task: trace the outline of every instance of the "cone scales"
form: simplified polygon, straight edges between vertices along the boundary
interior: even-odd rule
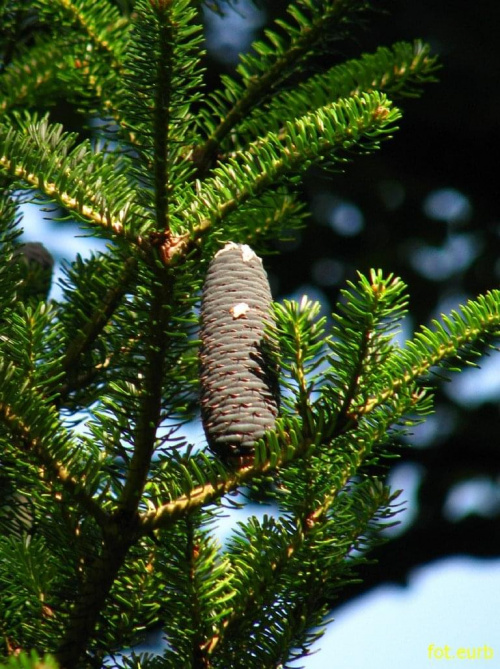
[[[229,243],[215,255],[209,266],[203,290],[201,310],[201,411],[203,424],[210,449],[222,459],[252,455],[255,441],[262,437],[265,431],[273,427],[278,413],[279,398],[276,366],[265,333],[265,324],[269,321],[272,298],[267,277],[260,258],[246,245]]]

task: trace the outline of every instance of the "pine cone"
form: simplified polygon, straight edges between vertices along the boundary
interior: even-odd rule
[[[20,245],[14,252],[13,260],[20,264],[22,281],[19,291],[19,297],[24,302],[33,299],[40,301],[46,300],[50,291],[54,261],[53,257],[41,243],[37,242],[28,242]]]
[[[252,455],[255,441],[274,425],[278,413],[279,401],[277,366],[265,333],[265,324],[269,321],[272,298],[267,277],[260,258],[246,245],[229,243],[215,255],[209,266],[203,290],[201,310],[201,411],[203,424],[210,449],[222,459]]]

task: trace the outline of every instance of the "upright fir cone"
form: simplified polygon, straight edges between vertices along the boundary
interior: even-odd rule
[[[267,277],[260,258],[246,245],[229,243],[215,255],[209,266],[203,290],[201,310],[201,412],[204,429],[210,449],[224,461],[252,456],[255,442],[275,424],[279,405],[277,366],[265,334],[265,324],[269,321],[272,298]]]

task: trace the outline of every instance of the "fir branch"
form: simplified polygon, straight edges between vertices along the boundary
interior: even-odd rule
[[[47,654],[43,656],[39,655],[36,651],[32,650],[29,654],[23,650],[10,656],[6,664],[0,665],[2,669],[60,669],[53,657]]]
[[[193,666],[203,668],[207,667],[201,648],[203,640],[203,638],[200,634],[200,629],[202,626],[202,606],[200,600],[200,595],[197,576],[197,563],[200,556],[200,547],[199,538],[195,536],[195,528],[191,518],[187,516],[186,521],[186,542],[185,557],[187,570],[189,601],[190,606],[188,614],[191,620],[191,625],[194,632],[191,639],[191,647],[189,653]]]
[[[19,228],[20,217],[17,211],[17,197],[7,189],[8,180],[0,176],[0,241],[4,263],[0,264],[0,302],[2,313],[6,316],[15,305],[17,298],[17,292],[21,278],[19,274],[19,266],[12,262],[17,246],[16,242],[21,232]]]
[[[353,154],[375,150],[400,116],[384,94],[411,95],[434,76],[435,61],[420,43],[383,48],[284,91],[310,58],[370,4],[364,0],[296,0],[288,7],[292,21],[279,23],[239,66],[240,83],[227,78],[199,114],[202,50],[198,0],[138,0],[126,19],[111,0],[35,0],[33,16],[42,18],[47,36],[19,55],[3,72],[4,106],[37,103],[43,91],[73,89],[67,96],[88,113],[109,114],[121,127],[97,131],[120,142],[99,148],[34,117],[5,118],[0,125],[0,170],[8,175],[10,189],[25,188],[59,204],[87,227],[119,244],[106,255],[75,263],[56,319],[15,305],[15,266],[0,267],[0,300],[5,308],[0,328],[2,442],[8,479],[21,483],[21,494],[31,489],[35,511],[48,513],[40,544],[51,557],[56,576],[39,591],[52,598],[53,619],[22,623],[21,645],[53,648],[60,633],[58,660],[69,669],[94,652],[93,662],[151,622],[169,623],[164,666],[274,666],[307,651],[311,626],[321,625],[322,608],[349,571],[350,552],[372,545],[370,519],[389,504],[387,492],[372,481],[369,466],[387,455],[393,433],[430,411],[432,394],[418,385],[434,366],[468,362],[500,332],[499,291],[483,296],[419,335],[400,353],[392,341],[393,331],[405,307],[401,283],[376,273],[348,288],[331,335],[326,337],[310,303],[278,309],[284,383],[291,396],[274,428],[254,445],[254,461],[229,466],[189,447],[176,431],[195,404],[196,366],[193,323],[205,260],[222,241],[257,241],[260,246],[286,229],[289,215],[300,225],[302,211],[285,187],[313,162],[337,168]],[[266,483],[279,506],[279,520],[249,521],[224,552],[210,535],[210,518],[224,496],[248,484],[253,490]],[[72,437],[57,413],[56,402],[65,409],[79,405],[91,413],[85,434]],[[12,253],[14,216],[10,201],[0,197],[0,212],[8,219],[0,234],[7,259]],[[21,583],[22,569],[11,560],[0,557],[2,583],[12,568]],[[29,560],[36,545],[21,544]],[[13,604],[18,618],[31,609]],[[200,147],[199,128],[209,138]],[[202,180],[192,183],[195,167]],[[70,505],[54,503],[57,495]]]
[[[249,244],[258,254],[262,248],[262,253],[268,252],[268,242],[277,239],[284,241],[289,241],[294,238],[294,231],[303,228],[308,214],[304,203],[300,201],[296,194],[288,192],[285,186],[277,189],[263,193],[258,201],[249,201],[241,206],[232,214],[230,219],[231,237],[226,239],[221,238],[218,243],[231,241]]]
[[[91,47],[106,56],[109,65],[119,73],[123,74],[123,65],[121,60],[126,44],[125,38],[128,20],[120,15],[117,9],[109,2],[92,3],[91,5],[85,0],[55,0],[49,4],[42,1],[36,0],[34,4],[51,27],[56,23],[59,28],[74,36],[83,43],[90,43]],[[117,40],[118,35],[123,39]]]
[[[284,397],[283,404],[284,410],[293,415],[299,414],[305,422],[312,411],[311,397],[319,380],[317,370],[323,361],[324,348],[329,340],[325,333],[326,317],[317,318],[322,308],[319,302],[312,303],[305,295],[299,303],[287,300],[281,304],[277,303],[273,304],[274,310],[275,329],[270,329],[270,336],[275,342],[275,347],[279,352],[281,372],[281,384],[290,392],[290,397]]]
[[[292,122],[286,122],[286,132],[282,140],[272,132],[258,146],[252,145],[214,170],[214,176],[197,185],[196,199],[189,213],[196,222],[190,234],[192,242],[201,238],[209,230],[213,231],[244,202],[256,197],[291,173],[295,173],[306,168],[313,162],[323,161],[332,164],[344,162],[351,151],[360,150],[369,151],[377,147],[380,139],[394,129],[394,124],[400,115],[383,94],[375,92],[349,100],[343,100],[318,110]]]
[[[186,147],[195,141],[195,125],[187,109],[198,99],[201,76],[199,64],[201,41],[200,27],[194,22],[198,15],[187,0],[178,0],[174,2],[140,0],[136,5],[131,45],[126,62],[127,71],[121,96],[121,112],[134,135],[133,148],[136,158],[133,165],[133,174],[139,186],[138,194],[144,207],[153,213],[157,230],[166,233],[171,225],[171,217],[168,211],[171,205],[171,193],[189,179],[193,170]]]
[[[406,311],[407,305],[406,286],[399,278],[392,275],[383,278],[382,272],[372,270],[368,279],[360,274],[358,284],[349,283],[349,289],[341,292],[343,300],[337,305],[337,311],[332,315],[336,321],[329,344],[330,354],[328,358],[330,366],[325,375],[324,396],[338,411],[338,420],[337,429],[342,429],[349,420],[350,407],[353,403],[360,404],[372,393],[373,384],[377,383],[384,364],[393,351],[392,337]]]
[[[298,65],[309,56],[318,44],[332,37],[332,31],[338,30],[341,24],[346,23],[349,17],[367,8],[367,3],[363,0],[322,0],[318,6],[306,0],[300,0],[289,5],[288,10],[296,25],[279,22],[280,27],[288,34],[286,39],[274,31],[267,31],[268,43],[258,42],[253,46],[259,56],[244,56],[237,72],[242,76],[244,88],[228,77],[226,79],[226,90],[217,96],[216,101],[219,108],[224,99],[229,101],[236,100],[233,106],[221,114],[222,120],[210,135],[202,149],[197,152],[196,159],[198,173],[202,178],[210,167],[222,141],[243,118],[289,76]]]
[[[377,90],[385,93],[392,99],[417,96],[423,84],[437,81],[435,74],[439,67],[436,56],[430,55],[430,46],[417,40],[412,44],[403,42],[397,43],[390,48],[380,47],[374,54],[363,54],[360,58],[335,66],[326,72],[315,75],[288,90],[274,95],[265,105],[261,105],[245,118],[231,134],[231,144],[241,145],[247,138],[259,137],[271,131],[279,135],[284,133],[282,119],[302,116],[339,99],[354,97]]]
[[[275,431],[266,433],[265,438],[257,443],[254,462],[251,466],[244,464],[236,469],[223,471],[215,467],[211,473],[206,467],[202,472],[192,457],[188,459],[187,464],[193,472],[186,471],[186,476],[190,482],[208,478],[207,483],[186,485],[188,491],[169,502],[160,505],[153,510],[139,514],[138,530],[142,535],[161,528],[168,528],[180,518],[216,501],[226,494],[231,492],[264,474],[269,474],[297,458],[303,456],[312,447],[311,443],[301,438],[301,428],[297,418],[278,419]]]
[[[129,143],[133,144],[134,138],[123,116],[121,93],[123,88],[121,81],[124,75],[123,58],[127,51],[130,23],[128,19],[121,18],[114,7],[96,4],[89,8],[88,3],[61,0],[48,6],[44,3],[38,3],[41,17],[46,19],[52,32],[51,36],[40,39],[25,53],[21,53],[9,66],[0,78],[0,88],[4,98],[0,105],[2,111],[22,105],[36,104],[43,97],[44,104],[64,95],[65,99],[88,111],[111,117],[121,129]]]
[[[212,637],[207,643],[210,654],[214,655],[227,638],[242,638],[236,631],[237,627],[249,619],[256,606],[262,607],[265,601],[269,601],[271,586],[276,583],[283,571],[290,562],[299,546],[303,544],[305,537],[302,527],[297,527],[292,520],[281,518],[277,521],[265,515],[261,524],[255,517],[251,517],[246,525],[241,524],[239,530],[234,533],[227,551],[234,584],[237,592],[230,614],[220,622]]]
[[[65,88],[67,100],[72,103],[87,114],[97,117],[102,125],[92,129],[112,141],[121,138],[128,147],[134,147],[137,142],[135,133],[124,111],[122,79],[114,71],[109,69],[106,62],[96,58],[94,53],[83,55],[72,45],[65,45],[64,69],[58,74],[61,87]]]
[[[137,258],[129,257],[124,262],[122,272],[118,276],[114,284],[110,286],[101,299],[100,303],[84,326],[70,342],[62,361],[62,366],[69,378],[74,377],[74,369],[81,355],[89,350],[110,319],[120,303],[129,284],[130,279],[137,267]],[[71,382],[61,388],[62,398],[71,391]]]
[[[0,418],[12,435],[15,441],[29,456],[34,458],[45,469],[55,490],[60,486],[67,491],[71,499],[73,499],[102,526],[108,524],[109,520],[107,515],[89,494],[82,483],[81,476],[73,474],[70,467],[65,466],[58,456],[69,449],[76,450],[63,431],[61,426],[56,427],[57,423],[57,417],[52,407],[44,405],[39,396],[27,387],[21,387],[23,406],[17,407],[10,403],[0,399]],[[19,388],[19,382],[11,367],[3,367],[2,372],[3,380],[3,396],[9,396],[14,394],[14,388]],[[37,422],[30,426],[29,419],[25,406],[29,401],[30,412]],[[50,430],[46,429],[47,423],[51,426]]]
[[[57,91],[56,73],[62,62],[61,45],[48,39],[43,40],[39,39],[34,46],[24,52],[8,65],[0,77],[0,113],[4,113],[14,108],[18,108],[32,104],[42,96],[47,100]]]
[[[0,165],[7,173],[24,182],[29,186],[44,193],[49,198],[55,201],[66,209],[81,215],[82,219],[92,222],[97,225],[111,229],[115,234],[123,234],[123,227],[122,223],[100,212],[88,205],[83,204],[79,202],[78,198],[67,192],[58,190],[56,183],[48,181],[32,173],[28,168],[8,159],[5,155],[0,158]]]
[[[161,422],[162,406],[162,395],[166,362],[166,350],[168,346],[168,339],[167,335],[170,316],[171,277],[163,277],[155,286],[149,317],[148,347],[144,368],[143,388],[140,400],[139,414],[135,428],[134,449],[123,490],[118,501],[119,515],[128,519],[135,514],[146,483],[157,436],[157,429]]]
[[[157,229],[167,231],[169,227],[169,193],[170,187],[168,169],[170,111],[172,90],[172,73],[173,43],[174,25],[171,18],[169,3],[159,0],[151,3],[158,23],[158,58],[156,70],[156,80],[154,86],[153,136],[154,140],[153,152],[154,160],[153,164],[156,224]]]
[[[141,248],[150,248],[147,241],[126,225],[132,215],[140,220],[145,216],[131,200],[130,187],[124,175],[116,170],[117,166],[108,154],[92,152],[88,141],[75,146],[75,133],[64,133],[60,124],[49,124],[47,117],[39,122],[33,122],[28,118],[24,121],[16,117],[21,126],[19,130],[14,127],[7,128],[0,126],[0,146],[3,152],[0,158],[0,168],[29,188],[36,189],[74,214],[80,220],[101,228],[109,234],[122,237]]]
[[[311,531],[296,560],[299,572],[291,584],[293,593],[286,617],[286,627],[275,645],[276,661],[295,661],[309,655],[309,648],[323,633],[326,625],[325,616],[336,591],[352,578],[352,570],[357,560],[352,557],[353,550],[364,553],[373,546],[377,532],[382,528],[378,520],[394,514],[390,507],[394,500],[388,489],[380,484],[377,479],[364,481],[351,490],[346,490],[338,497],[336,506],[318,527]],[[296,587],[298,579],[302,579],[301,589]],[[309,569],[304,569],[303,564],[310,564]]]
[[[172,501],[161,505],[156,509],[140,514],[140,526],[142,534],[147,534],[155,530],[168,528],[179,519],[215,501],[225,494],[234,490],[244,484],[246,480],[254,477],[254,470],[249,466],[215,483],[210,482],[193,489],[189,494],[183,495]]]
[[[255,466],[242,468],[218,483],[211,482],[192,490],[188,495],[182,496],[170,503],[162,505],[156,511],[141,515],[141,524],[144,532],[151,528],[162,527],[198,507],[211,502],[254,477],[257,472],[265,472],[276,466],[280,467],[307,452],[309,446],[295,437],[296,448],[273,458],[259,455],[259,449],[256,454]],[[388,426],[398,420],[408,412],[414,412],[417,405],[423,402],[424,396],[412,389],[408,395],[402,392],[398,397],[393,397],[383,411],[381,424],[373,423],[375,431],[371,439],[360,439],[361,448],[356,457],[337,479],[330,495],[323,505],[319,506],[307,521],[313,523],[325,512],[339,490],[341,490],[369,453],[373,442],[381,439],[387,432]],[[383,308],[375,306],[381,313],[375,318],[382,320],[382,331],[390,331],[392,324],[386,320],[389,312],[395,319],[404,307],[401,297],[402,286],[389,277],[377,289],[373,288],[377,303],[381,297],[388,298]],[[360,426],[354,423],[338,440],[350,439]],[[373,285],[367,281],[362,285],[370,293]],[[323,431],[316,425],[316,432],[321,440]],[[366,319],[366,312],[359,308],[359,313]],[[380,373],[380,368],[373,359],[373,363]],[[373,273],[372,282],[377,277]],[[291,431],[285,439],[289,440]],[[358,378],[356,374],[352,378]],[[338,443],[334,440],[332,444]]]
[[[140,534],[147,534],[153,530],[168,528],[179,519],[216,501],[226,494],[231,492],[240,487],[260,473],[271,469],[268,464],[258,468],[249,466],[241,468],[233,473],[228,473],[215,482],[211,481],[193,488],[188,494],[181,495],[172,501],[161,505],[156,509],[140,514]]]
[[[107,523],[107,515],[91,494],[97,488],[101,472],[89,456],[92,448],[82,457],[81,443],[72,438],[64,427],[54,406],[57,396],[57,389],[61,376],[61,358],[58,354],[61,342],[60,328],[53,323],[54,309],[41,302],[35,310],[20,303],[10,316],[7,330],[2,338],[1,347],[3,380],[1,388],[0,413],[4,427],[10,437],[6,452],[7,457],[14,455],[20,466],[24,462],[37,466],[41,471],[37,471],[37,484],[46,478],[54,497],[58,497],[63,492],[65,502],[73,502],[100,525]]]
[[[238,654],[239,662],[243,659],[238,645],[248,636],[250,624],[256,643],[262,643],[258,635],[257,622],[260,618],[261,634],[265,635],[267,629],[272,635],[274,651],[282,656],[283,649],[290,649],[290,640],[283,642],[284,628],[289,627],[288,634],[297,637],[306,628],[319,624],[327,587],[337,569],[336,577],[340,579],[338,568],[370,523],[380,507],[388,503],[387,490],[369,480],[354,491],[339,496],[341,489],[325,496],[323,504],[315,509],[305,507],[299,516],[292,519],[279,518],[279,522],[265,516],[261,524],[253,517],[234,534],[226,554],[230,562],[230,573],[235,571],[231,582],[238,594],[233,598],[231,614],[224,618],[207,644],[214,657],[219,648],[228,663],[225,644],[229,639]],[[273,604],[278,599],[284,603],[279,610],[281,631],[278,635],[272,624]],[[300,581],[307,582],[307,598],[297,596]],[[357,502],[359,507],[354,515],[346,513],[345,507],[353,508]],[[294,615],[299,608],[302,612],[301,616]],[[267,611],[263,618],[259,617],[261,611]],[[310,619],[319,616],[314,622]]]
[[[94,560],[87,572],[87,577],[82,586],[81,590],[77,595],[77,600],[69,614],[69,622],[55,654],[55,658],[62,667],[69,668],[74,667],[82,655],[95,628],[99,615],[103,608],[120,569],[123,565],[130,547],[129,543],[123,538],[119,541],[115,532],[112,540],[108,537],[100,553]]]
[[[486,342],[500,338],[500,290],[492,290],[460,306],[460,312],[452,311],[450,315],[442,315],[442,321],[433,320],[433,329],[423,326],[413,340],[406,342],[406,348],[391,357],[382,373],[381,382],[381,390],[365,401],[353,408],[353,417],[368,415],[400,392],[428,374],[436,366],[450,367],[448,361],[453,358],[464,359],[476,356]]]
[[[193,666],[210,669],[211,663],[209,658],[210,652],[207,641],[212,631],[222,617],[228,614],[234,592],[231,582],[231,575],[227,573],[229,566],[228,560],[221,556],[218,544],[203,527],[198,527],[199,521],[193,526],[193,517],[186,519],[187,531],[186,562],[189,568],[188,577],[188,592],[189,596],[191,625],[193,631],[190,641],[190,655]]]

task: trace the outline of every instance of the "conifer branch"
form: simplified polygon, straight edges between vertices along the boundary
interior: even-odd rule
[[[94,560],[88,570],[88,575],[82,586],[81,591],[76,594],[76,601],[69,614],[69,623],[59,644],[55,656],[60,666],[66,669],[72,669],[76,666],[84,653],[89,640],[95,629],[100,614],[104,606],[117,575],[126,558],[130,545],[124,541],[106,540],[100,554]]]
[[[356,496],[362,498],[354,513],[355,521],[350,524],[343,519],[340,512],[335,521],[325,517],[320,527],[311,528],[306,535],[307,542],[302,552],[306,551],[310,555],[316,551],[321,554],[325,544],[329,545],[328,552],[333,554],[330,566],[335,565],[342,575],[349,574],[352,560],[351,551],[356,548],[360,550],[362,543],[361,537],[370,530],[370,525],[382,510],[388,509],[393,500],[388,493],[387,489],[378,485],[376,479],[368,482],[363,491],[363,483],[354,491],[353,506],[357,503]],[[332,571],[323,568],[324,563],[319,556],[303,576],[302,589],[306,596],[296,597],[287,617],[287,632],[286,643],[280,643],[275,646],[275,658],[276,663],[299,659],[308,656],[308,649],[317,639],[323,635],[324,629],[312,631],[317,626],[325,627],[326,603],[331,596],[331,591],[336,589],[336,584],[332,580]],[[338,550],[339,539],[333,539],[334,531],[337,537],[341,536],[342,550]],[[368,487],[368,494],[362,494]],[[306,571],[300,565],[300,572]],[[292,648],[300,651],[289,652]]]
[[[265,445],[262,450],[257,449],[254,463],[250,466],[245,464],[232,472],[228,472],[225,476],[195,487],[188,493],[151,511],[139,514],[138,526],[140,534],[148,534],[153,531],[169,527],[179,519],[201,508],[210,504],[247,483],[256,477],[279,469],[299,458],[303,457],[319,447],[325,427],[319,416],[314,442],[302,437],[300,428],[292,423],[288,425],[278,423],[277,428],[282,444],[270,457]],[[360,440],[361,449],[355,459],[351,459],[349,467],[340,473],[331,492],[325,499],[325,504],[318,507],[307,523],[314,523],[325,511],[359,466],[368,452],[370,441]],[[382,427],[377,426],[375,441],[382,435],[386,433],[388,425],[397,420],[408,411],[412,410],[421,398],[418,393],[413,393],[409,399],[403,394],[394,400],[394,409],[384,419]],[[359,425],[353,423],[349,428],[343,427],[337,434],[327,436],[331,444],[337,438],[346,441]]]
[[[345,421],[349,422],[350,408],[353,403],[370,393],[371,379],[374,369],[380,370],[392,350],[388,333],[405,314],[407,301],[404,291],[405,285],[400,279],[391,275],[384,279],[381,272],[371,271],[369,282],[362,276],[356,289],[351,283],[351,290],[355,290],[356,297],[347,291],[343,291],[346,302],[338,307],[345,313],[337,315],[338,325],[334,329],[334,342],[331,347],[339,351],[338,356],[342,355],[342,347],[352,346],[351,334],[347,337],[343,332],[347,319],[351,319],[351,325],[356,334],[356,342],[355,351],[350,362],[348,373],[344,374],[341,404],[339,408],[339,423],[337,430]],[[336,365],[332,359],[332,369]]]
[[[114,38],[114,34],[122,33],[126,30],[128,21],[120,15],[115,7],[108,3],[97,4],[90,8],[85,0],[54,0],[49,12],[49,20],[53,20],[54,14],[60,10],[60,14],[63,25],[67,23],[69,28],[76,31],[79,36],[85,35],[95,49],[106,55],[109,65],[121,75],[124,71],[119,55],[121,51],[116,48],[119,43]],[[47,11],[46,5],[42,2],[38,2],[42,11]]]
[[[0,78],[0,113],[4,113],[13,108],[18,108],[22,105],[33,102],[36,96],[43,94],[46,96],[50,95],[51,89],[56,87],[55,81],[56,71],[61,63],[61,47],[50,40],[39,40],[36,45],[11,62]]]
[[[76,478],[64,464],[52,456],[41,438],[35,435],[31,427],[25,423],[22,416],[16,414],[12,407],[0,400],[0,416],[3,423],[8,427],[16,442],[27,454],[31,454],[40,464],[48,474],[54,488],[60,486],[68,493],[69,497],[80,505],[99,525],[104,526],[109,522],[107,515],[100,506],[86,491],[82,483],[82,478]]]
[[[119,514],[128,519],[135,515],[146,483],[157,436],[157,432],[162,416],[162,397],[168,340],[167,334],[170,314],[169,308],[171,297],[171,277],[163,278],[155,285],[149,320],[149,332],[147,332],[148,350],[144,368],[143,390],[140,401],[139,414],[135,430],[133,454],[128,469],[126,480],[118,502]]]
[[[333,67],[325,73],[315,75],[289,90],[277,93],[262,107],[257,108],[241,122],[236,131],[231,134],[231,142],[237,145],[242,143],[246,137],[261,137],[270,132],[275,132],[282,138],[286,131],[282,122],[292,111],[295,118],[304,115],[340,99],[356,97],[369,92],[377,91],[385,93],[392,99],[417,96],[420,88],[423,84],[437,81],[435,74],[439,68],[436,57],[431,55],[429,46],[417,40],[413,44],[397,43],[390,48],[381,47],[372,54],[363,54],[361,57]]]
[[[50,125],[46,117],[39,123],[27,122],[23,131],[12,128],[7,130],[0,128],[0,143],[3,153],[0,157],[0,169],[29,187],[37,190],[51,200],[56,202],[83,221],[102,229],[110,236],[117,236],[131,243],[139,249],[150,251],[152,246],[148,237],[139,234],[127,224],[133,216],[136,224],[145,218],[145,212],[131,201],[130,188],[123,174],[116,174],[116,167],[107,154],[92,153],[86,141],[72,149],[75,135],[63,132],[59,124]],[[17,119],[23,126],[23,120]]]
[[[153,124],[154,150],[154,185],[156,224],[157,230],[168,231],[169,227],[169,193],[170,189],[168,169],[170,145],[169,140],[171,96],[172,92],[172,82],[173,34],[174,28],[170,15],[171,11],[169,3],[158,0],[152,0],[151,5],[158,21],[158,60],[156,64],[156,80],[154,98]]]
[[[248,149],[214,170],[214,176],[201,183],[197,182],[197,196],[190,213],[199,221],[192,227],[191,240],[199,240],[208,230],[212,230],[246,201],[257,196],[289,174],[305,168],[313,161],[327,160],[332,164],[345,162],[349,151],[356,150],[358,143],[365,151],[375,148],[380,138],[394,129],[393,124],[401,115],[384,96],[375,92],[350,100],[343,100],[306,115],[294,122],[287,122],[283,142],[272,132],[258,146],[252,145]]]
[[[334,504],[350,478],[350,473],[346,470],[343,482],[323,498],[322,504],[303,509],[292,520],[275,523],[273,535],[278,530],[283,535],[273,544],[260,549],[257,541],[255,547],[248,547],[248,566],[244,557],[238,555],[229,568],[235,572],[235,578],[239,581],[238,598],[233,604],[230,614],[223,619],[212,637],[205,642],[211,656],[219,646],[224,644],[225,638],[238,638],[237,626],[246,620],[257,603],[260,609],[266,601],[271,605],[276,594],[275,588],[281,577],[287,574],[296,559],[302,561],[299,555],[300,551],[307,550],[311,555],[316,549],[318,553],[325,544],[322,534],[331,534],[332,510]],[[340,520],[336,524],[336,536],[342,536],[342,549],[329,549],[333,560],[337,565],[349,553],[376,513],[387,501],[386,489],[380,488],[369,500],[370,504],[363,507],[364,515],[359,514],[353,524]],[[311,569],[307,578],[307,598],[298,601],[297,605],[310,615],[320,607],[325,593],[324,587],[329,579],[329,571]],[[304,626],[304,617],[289,616],[286,618],[293,621],[299,629]],[[247,573],[258,573],[258,578],[248,582]],[[267,568],[259,568],[261,564],[251,565],[254,559],[267,564]],[[339,525],[343,522],[346,527],[346,534]],[[250,533],[246,538],[250,543],[253,537]],[[256,559],[252,554],[252,548],[257,554]],[[315,543],[319,535],[319,545]]]
[[[272,555],[264,556],[264,560],[270,560],[269,567],[266,571],[262,570],[256,580],[242,591],[243,597],[239,597],[238,606],[233,608],[231,612],[222,622],[216,633],[206,643],[211,655],[216,651],[217,647],[224,643],[225,637],[237,636],[233,630],[245,619],[248,610],[255,606],[257,601],[262,606],[262,602],[269,599],[272,594],[268,592],[269,587],[278,580],[280,576],[287,568],[297,552],[306,543],[308,528],[301,523],[295,523],[292,531],[290,532],[292,523],[288,523],[287,527],[286,540],[279,546],[279,550],[268,551]],[[238,565],[240,571],[242,566]]]
[[[192,666],[201,669],[209,669],[210,667],[203,644],[204,639],[200,632],[203,625],[202,610],[202,604],[200,600],[198,583],[197,582],[197,563],[200,553],[200,548],[191,519],[187,516],[186,521],[187,532],[186,533],[186,551],[187,575],[189,584],[190,600],[190,615],[194,632],[190,641],[191,650]]]
[[[269,600],[270,593],[267,592],[270,586],[278,580],[280,576],[286,569],[297,552],[304,544],[306,540],[306,533],[301,523],[294,525],[290,522],[281,528],[284,540],[277,544],[273,544],[274,551],[268,550],[269,556],[265,555],[263,561],[268,561],[268,570],[261,570],[256,580],[251,584],[245,583],[246,587],[242,589],[237,605],[226,618],[222,620],[214,635],[205,642],[211,656],[218,647],[224,643],[226,637],[237,636],[235,629],[246,617],[248,613],[256,603],[262,604],[264,600]],[[237,572],[244,570],[245,565],[231,565],[231,568]],[[245,574],[238,574],[236,578],[245,578]]]
[[[492,290],[460,307],[460,313],[453,311],[450,316],[442,316],[442,322],[433,321],[433,329],[423,326],[412,341],[407,342],[406,349],[396,354],[387,369],[385,380],[385,388],[352,410],[355,417],[369,414],[403,389],[427,375],[433,367],[439,366],[453,358],[458,358],[462,355],[477,355],[478,348],[485,345],[485,341],[500,338],[500,290]]]
[[[375,543],[376,521],[391,513],[390,496],[370,470],[393,454],[392,437],[421,419],[432,408],[432,393],[421,385],[434,367],[470,363],[500,332],[500,291],[493,291],[420,333],[401,352],[392,337],[407,306],[402,281],[375,271],[344,290],[330,333],[317,305],[307,300],[276,306],[273,343],[284,389],[279,417],[243,458],[209,454],[188,443],[179,428],[196,414],[199,376],[195,355],[199,294],[208,260],[223,242],[253,242],[260,251],[272,250],[267,242],[302,224],[303,211],[293,191],[300,175],[312,165],[341,168],[355,155],[371,152],[393,131],[401,113],[386,96],[413,96],[435,76],[436,62],[425,44],[395,44],[310,77],[304,66],[371,5],[367,0],[294,0],[288,4],[288,18],[258,41],[237,67],[239,81],[223,76],[219,91],[205,95],[199,0],[138,0],[117,4],[110,0],[34,0],[24,17],[38,23],[14,26],[21,2],[8,0],[8,33],[18,35],[27,28],[25,47],[6,43],[15,58],[0,71],[0,112],[17,106],[38,107],[47,91],[78,106],[85,119],[100,119],[86,141],[30,111],[3,117],[0,126],[0,168],[11,192],[20,187],[62,206],[67,214],[113,243],[105,252],[67,265],[63,301],[23,307],[13,255],[16,236],[15,212],[8,197],[0,198],[0,243],[7,261],[0,264],[0,349],[2,380],[0,387],[0,461],[9,485],[27,496],[32,485],[33,518],[42,518],[29,542],[0,541],[0,625],[17,646],[56,649],[63,669],[73,669],[135,642],[135,635],[151,624],[164,625],[168,642],[162,662],[169,666],[258,668],[283,664],[306,654],[334,590],[350,576],[352,550],[365,550]],[[274,517],[242,522],[223,548],[214,536],[212,522],[241,486],[269,494],[278,506]],[[221,384],[247,402],[248,378],[235,380],[233,364],[208,390],[215,396]],[[238,336],[231,318],[218,352],[226,357]],[[83,435],[76,432],[81,410],[88,414]],[[32,40],[32,26],[42,25],[43,38]],[[229,313],[235,318],[245,317],[247,304]],[[37,555],[46,555],[48,567],[35,564]]]
[[[132,129],[134,137],[133,150],[137,157],[133,165],[133,173],[139,185],[138,194],[149,211],[156,210],[154,216],[164,220],[157,220],[157,231],[167,232],[169,198],[177,186],[190,179],[193,169],[185,148],[195,142],[196,132],[194,124],[186,112],[187,106],[197,100],[199,93],[195,92],[201,81],[199,63],[201,43],[200,28],[194,22],[197,15],[188,0],[177,0],[171,3],[160,0],[140,0],[135,6],[132,44],[126,62],[127,72],[121,97],[127,126]]]
[[[310,3],[304,3],[302,9],[313,14],[309,20],[296,6],[290,5],[290,13],[299,26],[292,28],[283,22],[281,27],[290,28],[291,40],[285,47],[284,39],[270,31],[268,35],[272,44],[270,56],[268,47],[256,45],[261,56],[266,55],[269,61],[267,69],[261,62],[256,68],[257,59],[246,57],[238,69],[244,80],[246,87],[239,95],[234,105],[223,115],[223,119],[210,136],[201,150],[197,151],[196,162],[199,177],[203,177],[212,164],[222,141],[243,118],[278,86],[302,60],[310,54],[315,45],[331,35],[331,31],[336,27],[349,15],[366,9],[367,3],[362,0],[349,1],[343,0],[332,0],[320,4],[321,8],[314,9]]]
[[[181,495],[172,501],[161,505],[157,509],[139,514],[139,530],[141,534],[147,534],[155,530],[168,527],[184,516],[189,515],[195,511],[216,501],[226,494],[235,490],[260,475],[272,472],[308,452],[311,447],[310,443],[295,436],[291,439],[290,434],[292,429],[289,425],[283,426],[278,425],[281,443],[274,442],[272,446],[273,456],[269,456],[267,445],[263,445],[262,450],[257,449],[255,459],[250,467],[246,462],[234,470],[225,472],[224,476],[217,475],[213,480],[193,488],[187,494]]]
[[[183,495],[172,501],[161,505],[154,510],[140,514],[140,529],[142,534],[146,535],[155,530],[167,528],[179,519],[215,501],[224,495],[236,489],[255,476],[254,468],[248,466],[216,483],[209,482],[194,489],[188,494]]]
[[[124,112],[122,82],[123,75],[110,68],[106,62],[96,56],[96,51],[82,54],[79,45],[64,44],[64,59],[60,66],[62,70],[57,73],[58,79],[65,90],[65,97],[74,104],[80,106],[85,105],[95,117],[96,113],[106,124],[110,122],[115,124],[127,145],[131,147],[136,146],[137,140],[134,130]],[[106,127],[105,135],[116,139],[116,134],[114,127],[110,133]],[[103,78],[103,70],[107,72]]]
[[[110,287],[103,297],[99,306],[94,312],[92,317],[71,341],[62,360],[62,366],[68,376],[72,377],[73,369],[77,363],[79,358],[84,352],[90,348],[109,321],[119,304],[129,284],[129,280],[136,270],[137,264],[137,258],[130,257],[125,260],[122,273],[117,277],[116,283]],[[70,386],[66,385],[64,389],[63,396],[70,392]]]
[[[102,228],[108,229],[119,236],[123,236],[130,239],[130,235],[126,235],[124,232],[123,220],[126,216],[126,210],[122,210],[118,217],[111,217],[109,213],[98,209],[84,203],[77,197],[68,192],[59,190],[55,182],[44,179],[34,174],[27,168],[22,165],[16,165],[15,160],[10,160],[5,156],[0,156],[0,167],[4,169],[7,173],[22,181],[33,188],[41,192],[51,199],[55,201],[69,211],[71,211],[81,216],[89,222],[91,222]]]

